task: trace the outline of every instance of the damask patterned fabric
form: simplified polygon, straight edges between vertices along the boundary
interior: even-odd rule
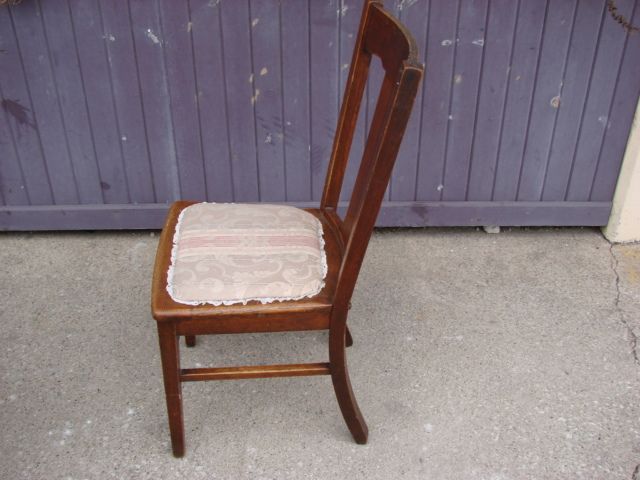
[[[185,208],[180,214],[174,236],[171,265],[168,272],[167,290],[173,300],[179,303],[195,305],[199,304],[228,305],[256,300],[265,303],[287,300],[295,300],[316,295],[323,289],[327,268],[324,246],[322,224],[315,216],[303,210],[288,206],[257,204],[226,204],[198,203]]]

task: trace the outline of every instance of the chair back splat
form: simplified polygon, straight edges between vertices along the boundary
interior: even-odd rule
[[[321,208],[338,231],[343,242],[344,254],[338,280],[334,305],[338,307],[346,305],[351,297],[364,256],[398,152],[423,73],[423,66],[417,61],[417,49],[415,41],[405,27],[387,12],[379,2],[366,0],[363,11],[335,137],[321,204]],[[339,218],[336,212],[361,104],[369,72],[372,54],[380,58],[385,73],[352,194],[344,222]]]
[[[361,444],[367,442],[368,430],[353,393],[347,369],[346,350],[353,342],[346,323],[352,294],[391,173],[423,72],[423,67],[418,63],[415,43],[409,32],[376,1],[364,0],[364,6],[320,207],[303,210],[281,205],[210,204],[178,200],[171,206],[158,246],[152,284],[151,310],[157,325],[172,448],[175,457],[184,456],[185,446],[181,384],[188,382],[253,378],[330,375],[341,412],[355,441]],[[328,362],[203,368],[180,368],[179,337],[184,335],[187,347],[195,347],[197,335],[293,331],[329,330]],[[371,60],[374,55],[380,58],[384,75],[351,199],[344,220],[336,212]]]

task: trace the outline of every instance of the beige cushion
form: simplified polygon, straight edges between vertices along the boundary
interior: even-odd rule
[[[174,236],[171,265],[168,272],[167,290],[174,301],[185,304],[200,304],[227,305],[255,300],[265,303],[287,300],[294,300],[315,295],[323,289],[327,268],[321,223],[315,216],[303,210],[288,206],[257,204],[224,204],[198,203],[185,208],[180,214]]]

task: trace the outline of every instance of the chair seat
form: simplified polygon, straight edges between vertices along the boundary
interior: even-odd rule
[[[265,304],[276,301],[295,300],[316,295],[322,290],[327,272],[327,263],[324,245],[322,224],[315,216],[305,211],[291,206],[260,204],[227,204],[197,203],[183,208],[174,231],[170,266],[167,273],[167,291],[174,302],[189,305],[230,305],[255,301]]]
[[[170,208],[159,242],[152,284],[152,313],[155,320],[164,321],[194,322],[201,324],[207,319],[213,319],[220,329],[232,327],[240,332],[253,331],[264,331],[274,327],[273,322],[283,322],[282,329],[286,330],[299,329],[316,329],[327,328],[334,295],[339,267],[342,261],[343,249],[341,241],[337,236],[333,221],[329,221],[325,213],[318,209],[307,209],[301,211],[312,216],[322,223],[324,247],[328,269],[322,290],[316,295],[296,300],[265,303],[258,301],[239,302],[230,305],[196,304],[186,304],[175,301],[169,293],[168,271],[172,262],[171,258],[178,220],[183,211],[199,203],[190,201],[176,201]],[[261,320],[258,324],[242,325],[243,319],[252,316]],[[306,321],[311,322],[305,326]]]

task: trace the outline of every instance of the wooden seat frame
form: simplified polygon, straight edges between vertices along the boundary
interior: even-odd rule
[[[352,342],[347,325],[347,315],[358,275],[400,145],[423,72],[423,66],[417,61],[417,48],[410,33],[376,1],[365,0],[320,208],[307,210],[323,223],[328,269],[324,290],[312,298],[266,304],[251,302],[245,305],[215,306],[210,305],[190,306],[174,302],[166,292],[167,274],[170,263],[173,236],[179,213],[187,206],[195,202],[177,202],[172,205],[160,239],[154,270],[152,292],[152,312],[157,324],[173,454],[177,457],[183,456],[185,449],[181,383],[192,381],[317,375],[330,375],[341,412],[355,441],[363,445],[368,439],[368,428],[358,406],[350,383],[346,359],[346,349]],[[329,361],[323,363],[180,369],[179,336],[185,336],[187,346],[194,346],[196,335],[210,334],[318,330],[329,329]],[[380,57],[385,74],[349,206],[344,221],[337,213],[338,202],[372,55]]]

